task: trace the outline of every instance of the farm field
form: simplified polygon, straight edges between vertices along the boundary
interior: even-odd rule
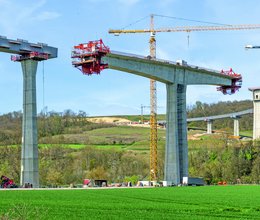
[[[117,127],[101,128],[92,130],[77,134],[69,134],[57,135],[52,137],[52,142],[61,144],[43,144],[39,140],[39,146],[43,148],[45,147],[60,146],[76,149],[87,147],[92,147],[104,149],[108,149],[115,148],[119,150],[145,150],[145,151],[149,150],[149,145],[150,129],[141,127],[121,126],[115,126]],[[158,132],[159,146],[164,146],[165,136],[165,130],[159,128]],[[58,141],[62,138],[62,142]]]
[[[149,188],[135,188],[101,189],[93,190],[89,189],[71,190],[0,190],[0,219],[37,219],[52,219],[260,219],[260,186],[254,185],[239,186],[216,186],[194,187]]]

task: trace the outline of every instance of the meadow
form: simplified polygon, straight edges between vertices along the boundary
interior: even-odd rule
[[[53,190],[0,190],[0,219],[100,219],[260,219],[260,185],[238,185],[236,186],[216,186],[194,187],[145,188],[128,188],[106,189]]]

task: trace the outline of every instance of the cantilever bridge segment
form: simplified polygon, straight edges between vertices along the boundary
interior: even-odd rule
[[[187,132],[186,99],[186,91],[187,85],[208,85],[231,86],[233,78],[228,75],[224,75],[217,71],[190,65],[181,65],[177,63],[158,59],[152,60],[146,57],[138,56],[130,54],[125,54],[113,51],[102,58],[103,62],[108,64],[109,68],[149,78],[166,84],[167,98],[167,104],[166,119],[167,123],[166,130],[166,141],[165,162],[164,179],[167,185],[177,184],[182,183],[182,178],[188,175],[188,153]]]
[[[58,48],[51,47],[46,44],[42,43],[29,43],[28,41],[20,39],[14,40],[5,38],[7,37],[0,36],[0,52],[15,54],[11,56],[11,60],[14,61],[21,62],[22,69],[23,73],[23,114],[22,137],[21,167],[21,175],[20,184],[24,185],[29,182],[35,188],[39,188],[38,154],[37,126],[36,91],[36,79],[37,65],[39,61],[45,60],[57,57]]]
[[[165,163],[164,179],[167,185],[178,184],[182,183],[182,178],[188,176],[188,153],[187,132],[186,99],[186,91],[187,85],[219,85],[218,90],[224,93],[233,93],[241,87],[242,78],[239,74],[235,74],[230,70],[231,74],[226,74],[222,70],[222,74],[218,71],[208,69],[189,65],[185,62],[178,63],[141,56],[112,51],[103,44],[102,40],[97,41],[93,41],[75,46],[72,52],[72,64],[83,72],[83,74],[90,75],[94,73],[99,74],[101,70],[108,68],[133,74],[156,80],[165,84],[167,93],[166,132],[166,140]]]

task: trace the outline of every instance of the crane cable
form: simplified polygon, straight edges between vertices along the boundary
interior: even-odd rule
[[[133,26],[133,25],[138,23],[143,20],[150,17],[150,15],[148,15],[144,17],[139,19],[139,20],[136,21],[125,26],[120,30],[122,30],[126,29],[128,27]]]
[[[200,23],[212,24],[216,25],[227,26],[233,26],[229,24],[227,24],[212,22],[205,21],[190,19],[183,18],[171,16],[162,15],[154,14],[154,16],[168,18],[178,20],[188,21]]]
[[[47,128],[46,118],[47,114],[47,110],[45,106],[45,63],[43,59],[42,70],[42,81],[43,85],[42,90],[43,106],[42,110],[43,118],[43,136],[47,135],[46,134]]]
[[[43,112],[45,116],[45,70],[44,61],[43,59],[42,72],[42,76],[43,88],[43,92],[42,90],[43,94],[42,96],[44,97],[42,97],[43,99]]]
[[[231,26],[233,25],[220,23],[214,22],[212,22],[197,20],[184,18],[171,16],[155,14],[152,14],[152,15],[157,17],[168,18],[176,20],[189,21],[193,22],[209,24],[214,25],[227,26]],[[140,22],[147,18],[150,18],[151,15],[146,15],[148,16],[145,16],[127,25],[120,29],[123,30]]]
[[[165,18],[168,18],[176,20],[189,21],[193,22],[209,24],[214,25],[227,26],[231,26],[233,25],[220,23],[214,22],[212,22],[197,20],[184,18],[171,16],[155,14],[152,14],[153,16]],[[140,22],[147,18],[148,18],[152,15],[147,15],[147,16],[141,18],[136,21],[129,24],[123,27],[121,30],[123,30]],[[190,40],[189,31],[187,36],[187,40],[188,48],[190,44]]]

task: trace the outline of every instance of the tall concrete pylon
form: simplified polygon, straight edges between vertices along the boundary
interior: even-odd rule
[[[19,56],[12,55],[11,60],[21,62],[22,69],[23,75],[23,114],[22,137],[21,167],[21,174],[20,183],[22,187],[26,183],[30,183],[35,188],[39,187],[38,153],[37,125],[36,81],[36,77],[37,65],[38,61],[47,60],[47,59],[56,58],[58,53],[58,49],[54,47],[49,46],[44,43],[31,43],[26,40],[20,39],[15,40],[6,38],[8,37],[0,36],[0,52],[15,54]]]
[[[223,85],[230,86],[232,82],[232,77],[222,74],[218,71],[215,71],[195,66],[190,66],[184,63],[182,64],[161,60],[151,59],[137,55],[122,53],[113,51],[102,58],[102,62],[107,63],[110,69],[113,69],[149,78],[166,84],[167,97],[166,128],[165,164],[164,175],[164,185],[177,185],[182,183],[183,177],[188,176],[188,155],[186,111],[186,89],[187,85]]]
[[[22,60],[21,63],[23,74],[23,112],[22,135],[22,142],[21,165],[21,175],[20,184],[23,185],[26,183],[32,184],[34,188],[38,188],[39,186],[38,156],[38,148],[37,125],[37,117],[36,94],[36,77],[37,67],[38,61],[32,60]]]
[[[165,161],[166,166],[165,167],[165,180],[175,180],[173,184],[177,184],[181,182],[183,176],[188,176],[188,154],[187,133],[187,129],[186,100],[186,85],[176,84],[166,84],[167,98],[167,119],[166,129],[167,133],[166,138]]]
[[[254,140],[259,139],[260,139],[260,87],[253,87],[248,89],[253,92],[253,116],[253,138]]]

